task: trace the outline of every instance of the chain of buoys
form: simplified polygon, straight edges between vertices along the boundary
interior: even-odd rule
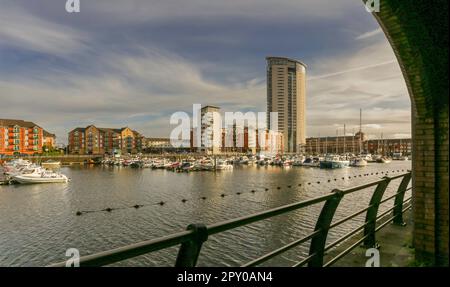
[[[113,208],[109,207],[99,210],[90,210],[78,211],[75,213],[77,216],[81,216],[83,214],[98,212],[106,212],[110,213],[115,210],[127,209],[132,208],[137,209],[148,206],[153,206],[155,205],[164,206],[167,202],[161,201],[157,203],[143,204],[136,204],[132,206],[128,207],[121,207]],[[403,172],[406,170],[402,169],[400,170],[385,171],[354,175],[353,178],[355,178],[364,176],[377,175],[387,175],[388,173]],[[247,193],[255,194],[258,190],[253,189],[248,192],[236,192],[235,195],[241,195]],[[221,193],[219,197],[223,198],[232,194]],[[311,185],[313,182],[308,182],[305,184],[299,183],[298,186],[300,187],[304,185]],[[180,202],[184,203],[188,202],[188,199],[183,198]],[[199,198],[204,201],[208,198],[205,195]],[[282,190],[281,186],[277,186],[275,190]],[[333,181],[331,179],[327,179],[328,184]],[[266,187],[263,191],[269,191],[270,189]],[[342,180],[346,180],[347,177],[341,177]],[[287,185],[287,188],[292,188],[292,185]],[[317,181],[316,184],[321,184],[321,181]],[[339,179],[335,178],[333,180],[336,181]],[[348,179],[352,178],[351,176],[348,176]],[[410,169],[405,171],[410,172]]]

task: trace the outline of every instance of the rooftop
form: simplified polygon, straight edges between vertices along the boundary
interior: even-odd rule
[[[307,67],[308,66],[304,63],[298,60],[292,58],[286,57],[271,56],[267,56],[266,59],[268,61],[274,59],[279,59],[286,60],[290,61],[295,62],[305,67],[306,69]]]
[[[0,126],[16,126],[31,128],[38,126],[39,128],[39,126],[32,122],[24,121],[25,120],[7,119],[0,119]]]

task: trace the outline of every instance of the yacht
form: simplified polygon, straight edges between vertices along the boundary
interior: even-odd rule
[[[362,167],[367,166],[368,162],[363,158],[357,157],[359,158],[355,158],[351,160],[350,165],[350,166],[357,167]]]
[[[233,165],[229,164],[224,161],[220,160],[219,159],[216,163],[215,169],[218,170],[231,170],[233,169]]]
[[[320,158],[316,157],[309,157],[305,159],[301,165],[303,166],[310,167],[320,167]]]
[[[390,163],[392,160],[388,157],[383,156],[377,159],[378,164],[379,163]]]
[[[23,175],[18,175],[13,177],[12,179],[17,182],[23,184],[28,184],[49,183],[66,183],[68,182],[68,178],[64,175],[51,172],[44,172],[39,175],[39,176],[35,175],[31,176],[25,174]]]
[[[324,160],[320,162],[320,168],[325,169],[331,169],[348,167],[349,165],[349,161],[336,155],[332,155],[325,157],[325,159]]]

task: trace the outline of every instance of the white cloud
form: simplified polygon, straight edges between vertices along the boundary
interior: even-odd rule
[[[68,55],[86,49],[85,42],[88,38],[86,34],[66,26],[56,24],[34,16],[25,10],[7,5],[7,8],[3,7],[0,10],[0,45],[9,46],[37,52],[46,53],[59,56]]]
[[[381,129],[382,127],[381,125],[377,124],[366,124],[365,123],[364,128],[375,129]]]
[[[377,35],[382,34],[382,32],[383,32],[381,28],[377,28],[377,29],[367,32],[364,33],[359,35],[354,39],[359,40],[361,40],[373,37]]]
[[[318,130],[322,134],[335,134],[335,128],[329,125],[337,123],[342,127],[344,123],[349,127],[353,126],[357,131],[359,122],[359,109],[363,108],[363,131],[378,134],[382,132],[387,135],[392,135],[396,133],[410,133],[411,128],[410,117],[410,102],[406,86],[400,69],[389,43],[383,39],[367,45],[356,53],[350,53],[342,55],[316,59],[309,65],[309,72],[307,78],[307,134],[317,134]]]

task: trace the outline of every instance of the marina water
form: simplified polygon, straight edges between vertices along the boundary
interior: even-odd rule
[[[195,223],[209,224],[246,215],[325,194],[336,188],[343,188],[361,184],[382,178],[387,170],[390,175],[405,173],[411,166],[411,161],[394,161],[388,164],[372,163],[365,167],[327,170],[303,167],[249,166],[236,166],[232,171],[177,173],[165,170],[135,169],[127,167],[91,166],[64,167],[60,170],[72,180],[65,184],[21,185],[0,186],[0,266],[42,266],[66,260],[66,249],[77,248],[82,256],[166,235],[184,230],[188,224]],[[198,262],[198,266],[238,266],[306,235],[313,229],[322,205],[313,206],[212,236],[204,243]],[[116,266],[174,266],[178,246],[121,262]],[[368,205],[373,188],[358,192],[344,198],[336,213],[334,221]],[[308,251],[309,242],[265,263],[269,266],[289,266],[305,257]],[[363,215],[332,230],[328,238],[330,242],[365,220]],[[399,182],[393,181],[384,196],[394,193]],[[380,213],[393,205],[392,201],[380,208]],[[84,213],[77,217],[78,210]]]

